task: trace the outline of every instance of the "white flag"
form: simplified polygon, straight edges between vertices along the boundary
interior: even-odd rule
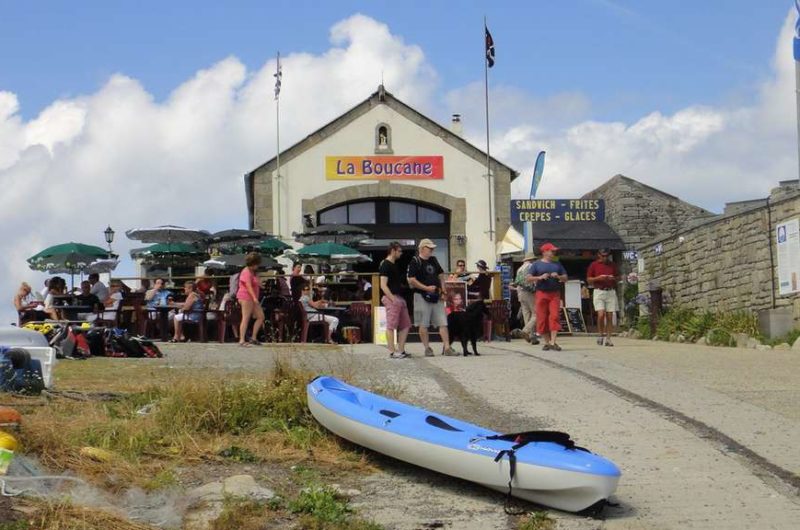
[[[274,73],[275,81],[275,86],[274,90],[275,96],[275,100],[278,100],[281,88],[282,72],[279,52],[277,58],[277,67],[275,75]]]

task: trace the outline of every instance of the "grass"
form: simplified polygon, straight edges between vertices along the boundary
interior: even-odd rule
[[[71,472],[115,494],[134,486],[153,491],[180,485],[180,471],[201,462],[214,462],[219,465],[266,464],[282,466],[292,478],[283,486],[283,497],[290,501],[261,504],[239,499],[227,499],[223,511],[212,527],[216,530],[262,528],[275,518],[297,523],[299,528],[375,530],[379,527],[352,514],[348,502],[323,486],[320,476],[372,469],[364,452],[330,434],[313,419],[306,402],[306,384],[316,374],[278,359],[270,371],[260,375],[189,369],[178,372],[159,365],[161,360],[137,361],[94,359],[84,362],[67,362],[57,365],[58,392],[50,400],[26,398],[25,419],[19,433],[24,452],[35,455],[45,467],[57,472]],[[36,513],[38,524],[24,528],[138,530],[150,527],[111,521],[111,515],[63,503],[38,506]],[[70,391],[83,391],[88,398],[75,400]],[[399,394],[399,386],[383,390]],[[109,458],[90,448],[108,451]],[[91,399],[94,392],[105,399]],[[296,474],[288,473],[289,467],[299,470]]]
[[[537,511],[528,514],[520,518],[518,522],[517,530],[554,530],[556,527],[556,521],[550,517],[548,513]]]
[[[157,530],[152,526],[133,522],[111,513],[101,510],[77,506],[69,502],[44,502],[27,499],[22,502],[30,512],[25,521],[17,521],[12,524],[18,525],[5,528],[0,523],[0,530],[140,530]],[[24,522],[24,526],[19,525]]]

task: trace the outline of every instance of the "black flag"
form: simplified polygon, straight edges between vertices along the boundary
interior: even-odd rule
[[[493,67],[495,60],[495,51],[493,39],[487,27],[485,25],[485,49],[486,59],[489,68]]]

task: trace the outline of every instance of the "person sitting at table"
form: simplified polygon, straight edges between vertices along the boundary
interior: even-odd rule
[[[328,279],[325,274],[331,274],[331,267],[329,263],[324,263],[320,265],[320,275],[315,278],[314,283],[317,284],[323,284],[327,283]],[[331,280],[334,278],[330,278]]]
[[[182,325],[183,321],[198,322],[201,320],[204,309],[204,299],[203,294],[197,291],[195,282],[187,280],[184,284],[184,292],[186,299],[178,308],[179,312],[173,315],[172,318],[174,329],[174,333],[173,338],[168,341],[172,343],[187,341],[183,333]]]
[[[58,276],[53,276],[48,283],[48,292],[44,302],[44,311],[50,319],[59,320],[61,315],[59,313],[56,302],[56,298],[66,296],[66,281],[62,278]]]
[[[165,282],[163,278],[156,278],[154,281],[153,288],[148,290],[145,294],[144,300],[148,308],[154,308],[160,306],[167,306],[167,298],[172,295],[165,287]]]
[[[104,302],[102,302],[103,308],[103,312],[98,314],[98,320],[111,321],[116,321],[120,305],[123,298],[123,286],[121,281],[116,280],[111,283],[108,296]]]
[[[19,315],[19,321],[22,326],[25,322],[37,321],[43,321],[47,315],[44,311],[44,307],[40,301],[33,295],[31,286],[27,282],[22,282],[18,291],[14,297],[13,302],[16,309]]]
[[[96,312],[102,310],[103,304],[97,297],[97,296],[91,293],[91,285],[89,281],[85,280],[80,283],[80,293],[75,296],[75,305],[85,306],[91,308],[88,312],[82,312],[77,314],[77,320],[93,320]]]
[[[322,314],[319,310],[326,308],[329,303],[325,300],[313,300],[311,294],[311,287],[309,283],[305,283],[302,288],[302,293],[299,301],[303,305],[309,321],[316,320],[323,320],[329,323],[331,337],[335,333],[339,323],[339,319],[331,315]],[[332,339],[330,343],[335,343]]]
[[[108,299],[110,293],[108,288],[99,278],[99,273],[91,273],[87,278],[91,285],[91,293],[95,295],[100,300],[104,302]]]
[[[462,281],[466,282],[470,280],[470,274],[466,270],[466,265],[464,260],[458,259],[456,265],[456,270],[448,276],[448,281]]]
[[[206,298],[215,295],[216,289],[214,283],[211,279],[206,276],[200,276],[195,280],[196,290]]]

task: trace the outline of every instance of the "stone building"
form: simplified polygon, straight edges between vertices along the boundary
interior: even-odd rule
[[[776,226],[800,217],[800,192],[797,181],[785,181],[772,191],[769,198],[728,204],[723,215],[702,218],[680,229],[664,233],[639,247],[639,270],[640,292],[655,284],[670,294],[673,304],[695,309],[722,311],[744,310],[759,311],[776,309],[779,318],[794,320],[795,325],[800,324],[800,292],[780,295]]]
[[[597,188],[585,194],[582,198],[593,199],[606,199],[605,221],[620,237],[630,250],[637,250],[645,243],[661,235],[672,233],[700,220],[714,217],[713,213],[684,201],[674,196],[623,175],[618,174]]]
[[[375,269],[385,254],[389,241],[398,239],[410,250],[423,238],[431,238],[437,245],[436,254],[445,269],[464,257],[471,264],[482,258],[492,264],[496,259],[496,243],[509,227],[510,184],[518,172],[495,160],[491,159],[491,186],[487,181],[487,154],[460,136],[455,115],[452,130],[442,126],[399,100],[380,86],[376,92],[347,112],[280,153],[280,176],[277,156],[244,175],[250,226],[292,240],[292,232],[302,232],[307,220],[317,224],[343,223],[365,227],[374,235],[371,243],[359,249],[372,256]]]

